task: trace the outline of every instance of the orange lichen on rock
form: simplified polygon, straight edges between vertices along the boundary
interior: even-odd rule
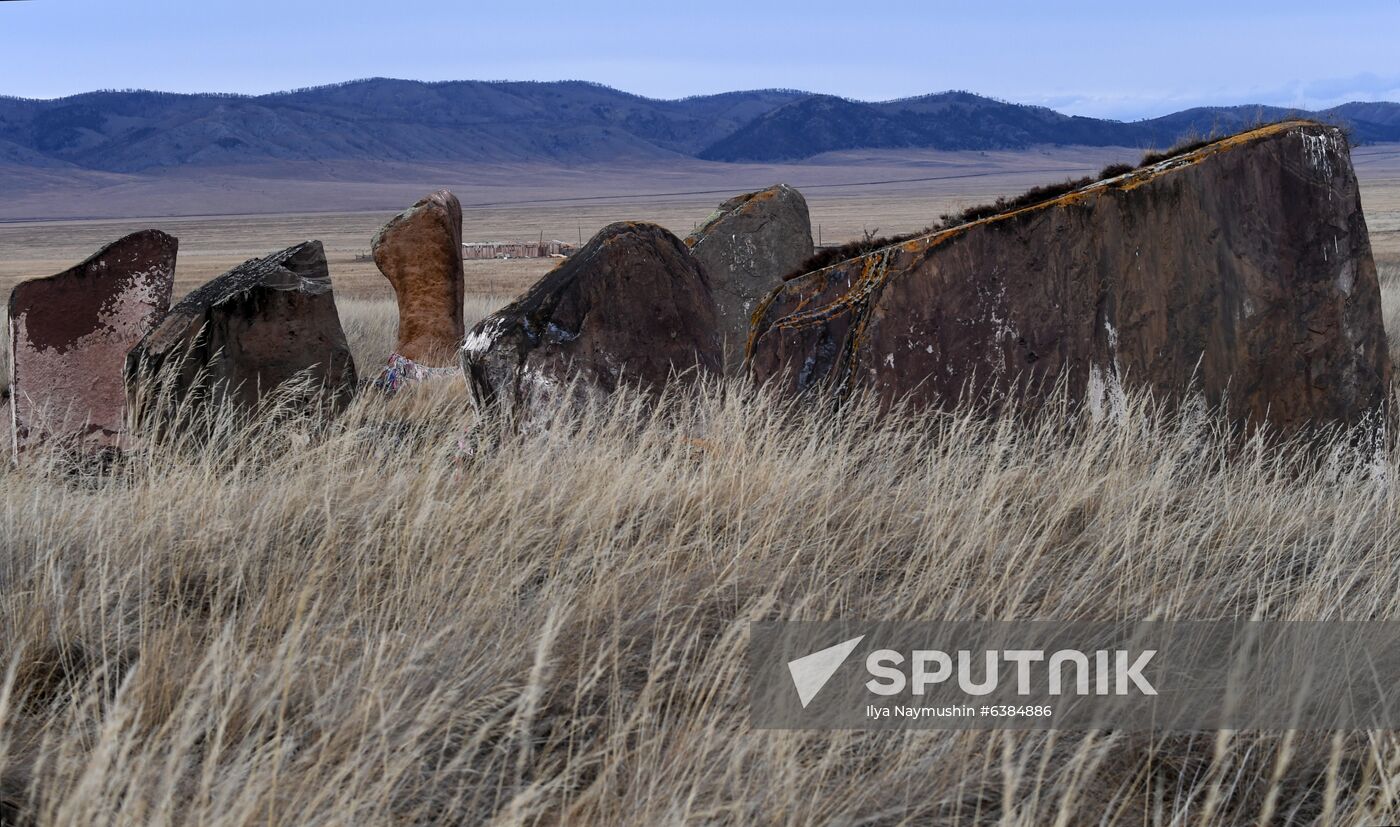
[[[996,404],[1010,398],[1032,403],[1056,383],[1100,411],[1129,384],[1150,389],[1159,400],[1200,392],[1212,403],[1227,401],[1241,420],[1287,425],[1357,421],[1381,404],[1390,375],[1375,270],[1345,138],[1337,129],[1302,120],[1254,129],[1049,199],[920,236],[792,279],[763,300],[754,316],[747,354],[755,377],[801,391],[823,386],[842,394],[867,386],[888,402],[909,398],[917,405],[948,405],[970,396]]]

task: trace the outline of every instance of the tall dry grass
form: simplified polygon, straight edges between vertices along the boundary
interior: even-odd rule
[[[460,385],[449,381],[386,401],[365,397],[336,423],[224,419],[229,435],[206,445],[152,445],[106,477],[71,476],[54,457],[0,472],[0,811],[41,824],[735,823],[1142,824],[1379,824],[1400,820],[1400,740],[1395,733],[1291,733],[765,732],[749,728],[744,656],[748,621],[781,618],[1175,618],[1400,619],[1399,455],[1355,460],[1344,446],[1233,449],[1215,419],[1155,417],[1137,400],[1128,425],[992,424],[967,415],[876,418],[867,407],[821,416],[737,384],[673,393],[655,410],[628,395],[519,435],[474,422]],[[384,309],[342,305],[357,357],[385,346]]]

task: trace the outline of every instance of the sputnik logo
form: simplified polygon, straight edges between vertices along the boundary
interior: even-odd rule
[[[863,635],[791,661],[787,665],[802,706],[805,709],[863,639]]]

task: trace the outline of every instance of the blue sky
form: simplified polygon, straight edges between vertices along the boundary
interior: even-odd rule
[[[98,88],[148,88],[175,91],[265,92],[371,76],[423,79],[587,79],[658,98],[753,88],[786,86],[873,101],[957,88],[1080,114],[1128,119],[1156,115],[1198,104],[1263,103],[1314,108],[1351,100],[1400,100],[1400,0],[1332,2],[1175,2],[1128,10],[1122,2],[923,2],[747,0],[578,2],[409,0],[237,0],[27,0],[0,3],[0,94],[50,98]]]

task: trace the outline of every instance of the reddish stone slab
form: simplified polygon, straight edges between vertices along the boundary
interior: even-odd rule
[[[155,229],[131,234],[101,249],[86,261],[57,275],[23,282],[11,291],[8,308],[12,351],[11,404],[15,456],[27,448],[49,439],[73,440],[73,449],[88,452],[121,448],[126,397],[123,370],[127,352],[155,327],[170,305],[178,240]]]

